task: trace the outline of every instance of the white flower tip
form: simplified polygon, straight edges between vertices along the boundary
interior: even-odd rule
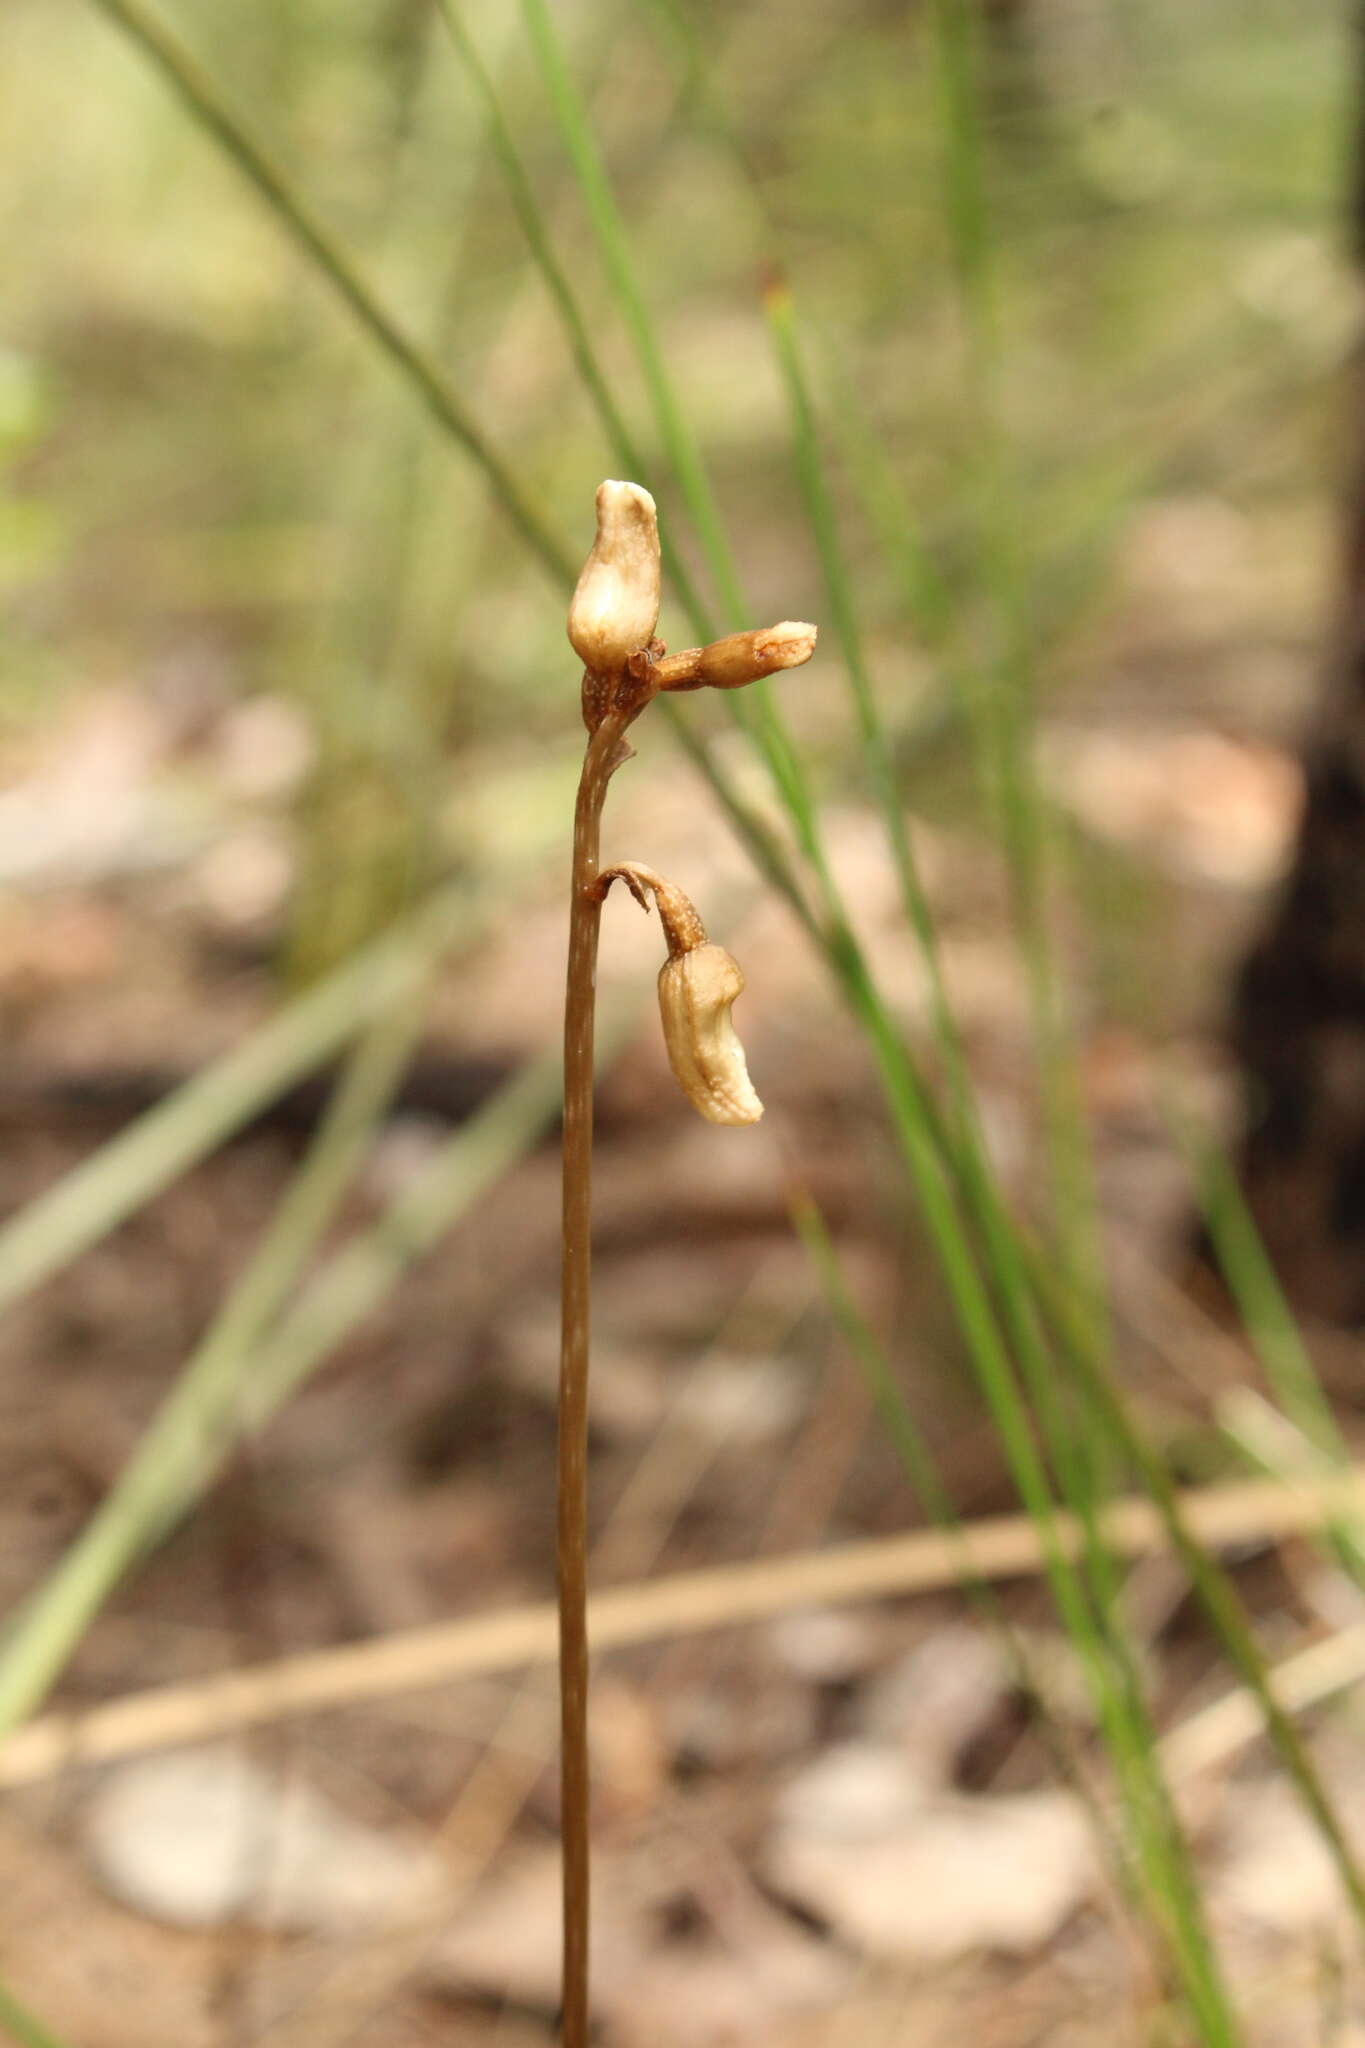
[[[813,654],[818,636],[817,626],[806,622],[785,621],[763,631],[757,636],[759,654],[769,664],[771,672],[805,664]]]
[[[630,655],[649,644],[657,622],[661,593],[661,568],[656,509],[652,495],[636,483],[606,479],[596,492],[597,534],[575,591],[568,617],[568,637],[586,668],[599,675],[619,672]]]
[[[643,487],[630,481],[607,479],[600,484],[596,493],[596,505],[599,534],[602,530],[604,521],[614,517],[623,518],[641,517],[657,532],[657,508],[652,495]]]

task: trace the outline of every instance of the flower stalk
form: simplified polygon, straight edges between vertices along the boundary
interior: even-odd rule
[[[641,903],[654,893],[670,952],[660,976],[660,1003],[670,1064],[693,1104],[713,1122],[752,1122],[762,1113],[729,1019],[729,1006],[744,984],[736,962],[708,940],[697,912],[679,889],[637,863],[601,869],[601,822],[608,782],[632,752],[625,733],[660,690],[735,687],[810,659],[816,629],[791,622],[747,632],[671,657],[653,636],[659,609],[661,575],[656,513],[650,494],[631,482],[607,481],[597,492],[597,535],[569,607],[568,636],[584,665],[582,704],[588,739],[575,803],[564,1034],[562,1257],[557,1526],[561,1725],[561,1823],[564,1914],[561,2038],[564,2048],[587,2048],[589,2031],[590,1823],[587,1602],[587,1463],[591,1253],[591,1170],[596,968],[602,904],[613,879],[623,878]]]

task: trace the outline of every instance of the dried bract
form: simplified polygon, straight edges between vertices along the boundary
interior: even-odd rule
[[[657,622],[661,598],[661,563],[655,503],[650,493],[633,483],[608,479],[596,492],[597,535],[573,595],[568,617],[568,638],[587,669],[597,677],[620,674],[630,656],[649,645]]]

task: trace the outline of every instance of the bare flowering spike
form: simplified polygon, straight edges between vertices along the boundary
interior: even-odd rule
[[[668,1062],[686,1097],[705,1119],[721,1125],[749,1125],[761,1119],[764,1109],[749,1077],[744,1050],[733,1025],[731,1007],[746,985],[742,969],[726,949],[708,941],[702,921],[691,902],[679,888],[640,863],[625,862],[604,869],[595,882],[598,894],[605,895],[615,879],[623,879],[639,903],[646,905],[646,889],[654,893],[670,954],[657,980],[661,1017]]]
[[[568,617],[568,638],[587,669],[596,676],[615,676],[622,671],[629,657],[649,645],[657,622],[661,596],[661,566],[655,502],[649,492],[631,482],[608,480],[596,492],[597,535],[573,595]]]
[[[696,910],[681,890],[638,863],[600,868],[601,817],[609,779],[632,752],[624,735],[655,694],[665,689],[736,688],[810,659],[816,629],[794,621],[737,634],[670,658],[654,636],[660,601],[661,569],[655,507],[648,493],[630,482],[606,481],[597,492],[597,537],[572,599],[568,636],[583,663],[582,712],[589,735],[575,802],[564,1039],[563,1190],[557,1544],[559,1594],[563,1880],[562,2048],[589,2048],[590,1786],[588,1729],[587,1534],[588,1385],[590,1341],[593,1054],[597,951],[602,902],[614,880],[623,879],[644,908],[653,893],[669,949],[657,986],[666,1050],[674,1075],[698,1113],[715,1124],[750,1125],[763,1115],[730,1014],[745,978],[728,951],[710,942]]]
[[[684,650],[657,663],[657,687],[667,690],[687,690],[710,686],[725,689],[737,688],[780,671],[803,665],[813,656],[818,628],[805,622],[785,621],[770,627],[737,632],[701,648]]]

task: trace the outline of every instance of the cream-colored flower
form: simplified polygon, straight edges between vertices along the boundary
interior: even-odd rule
[[[687,1098],[705,1119],[716,1124],[749,1125],[761,1119],[764,1108],[750,1080],[743,1047],[731,1019],[731,1006],[746,984],[735,958],[720,945],[705,943],[668,960],[659,973],[658,990],[665,1045],[672,1071]]]
[[[596,879],[596,892],[604,897],[614,881],[623,880],[642,907],[648,908],[648,891],[653,893],[670,953],[657,979],[660,1011],[668,1062],[684,1094],[703,1117],[717,1124],[747,1125],[760,1120],[764,1108],[750,1080],[745,1055],[731,1018],[731,1006],[746,985],[741,968],[725,948],[710,942],[694,905],[681,889],[643,864],[626,861],[605,868]]]
[[[629,656],[649,645],[657,622],[661,598],[661,566],[656,509],[652,495],[635,483],[608,479],[596,492],[597,535],[578,582],[568,614],[568,638],[588,671],[607,677],[621,672]]]

